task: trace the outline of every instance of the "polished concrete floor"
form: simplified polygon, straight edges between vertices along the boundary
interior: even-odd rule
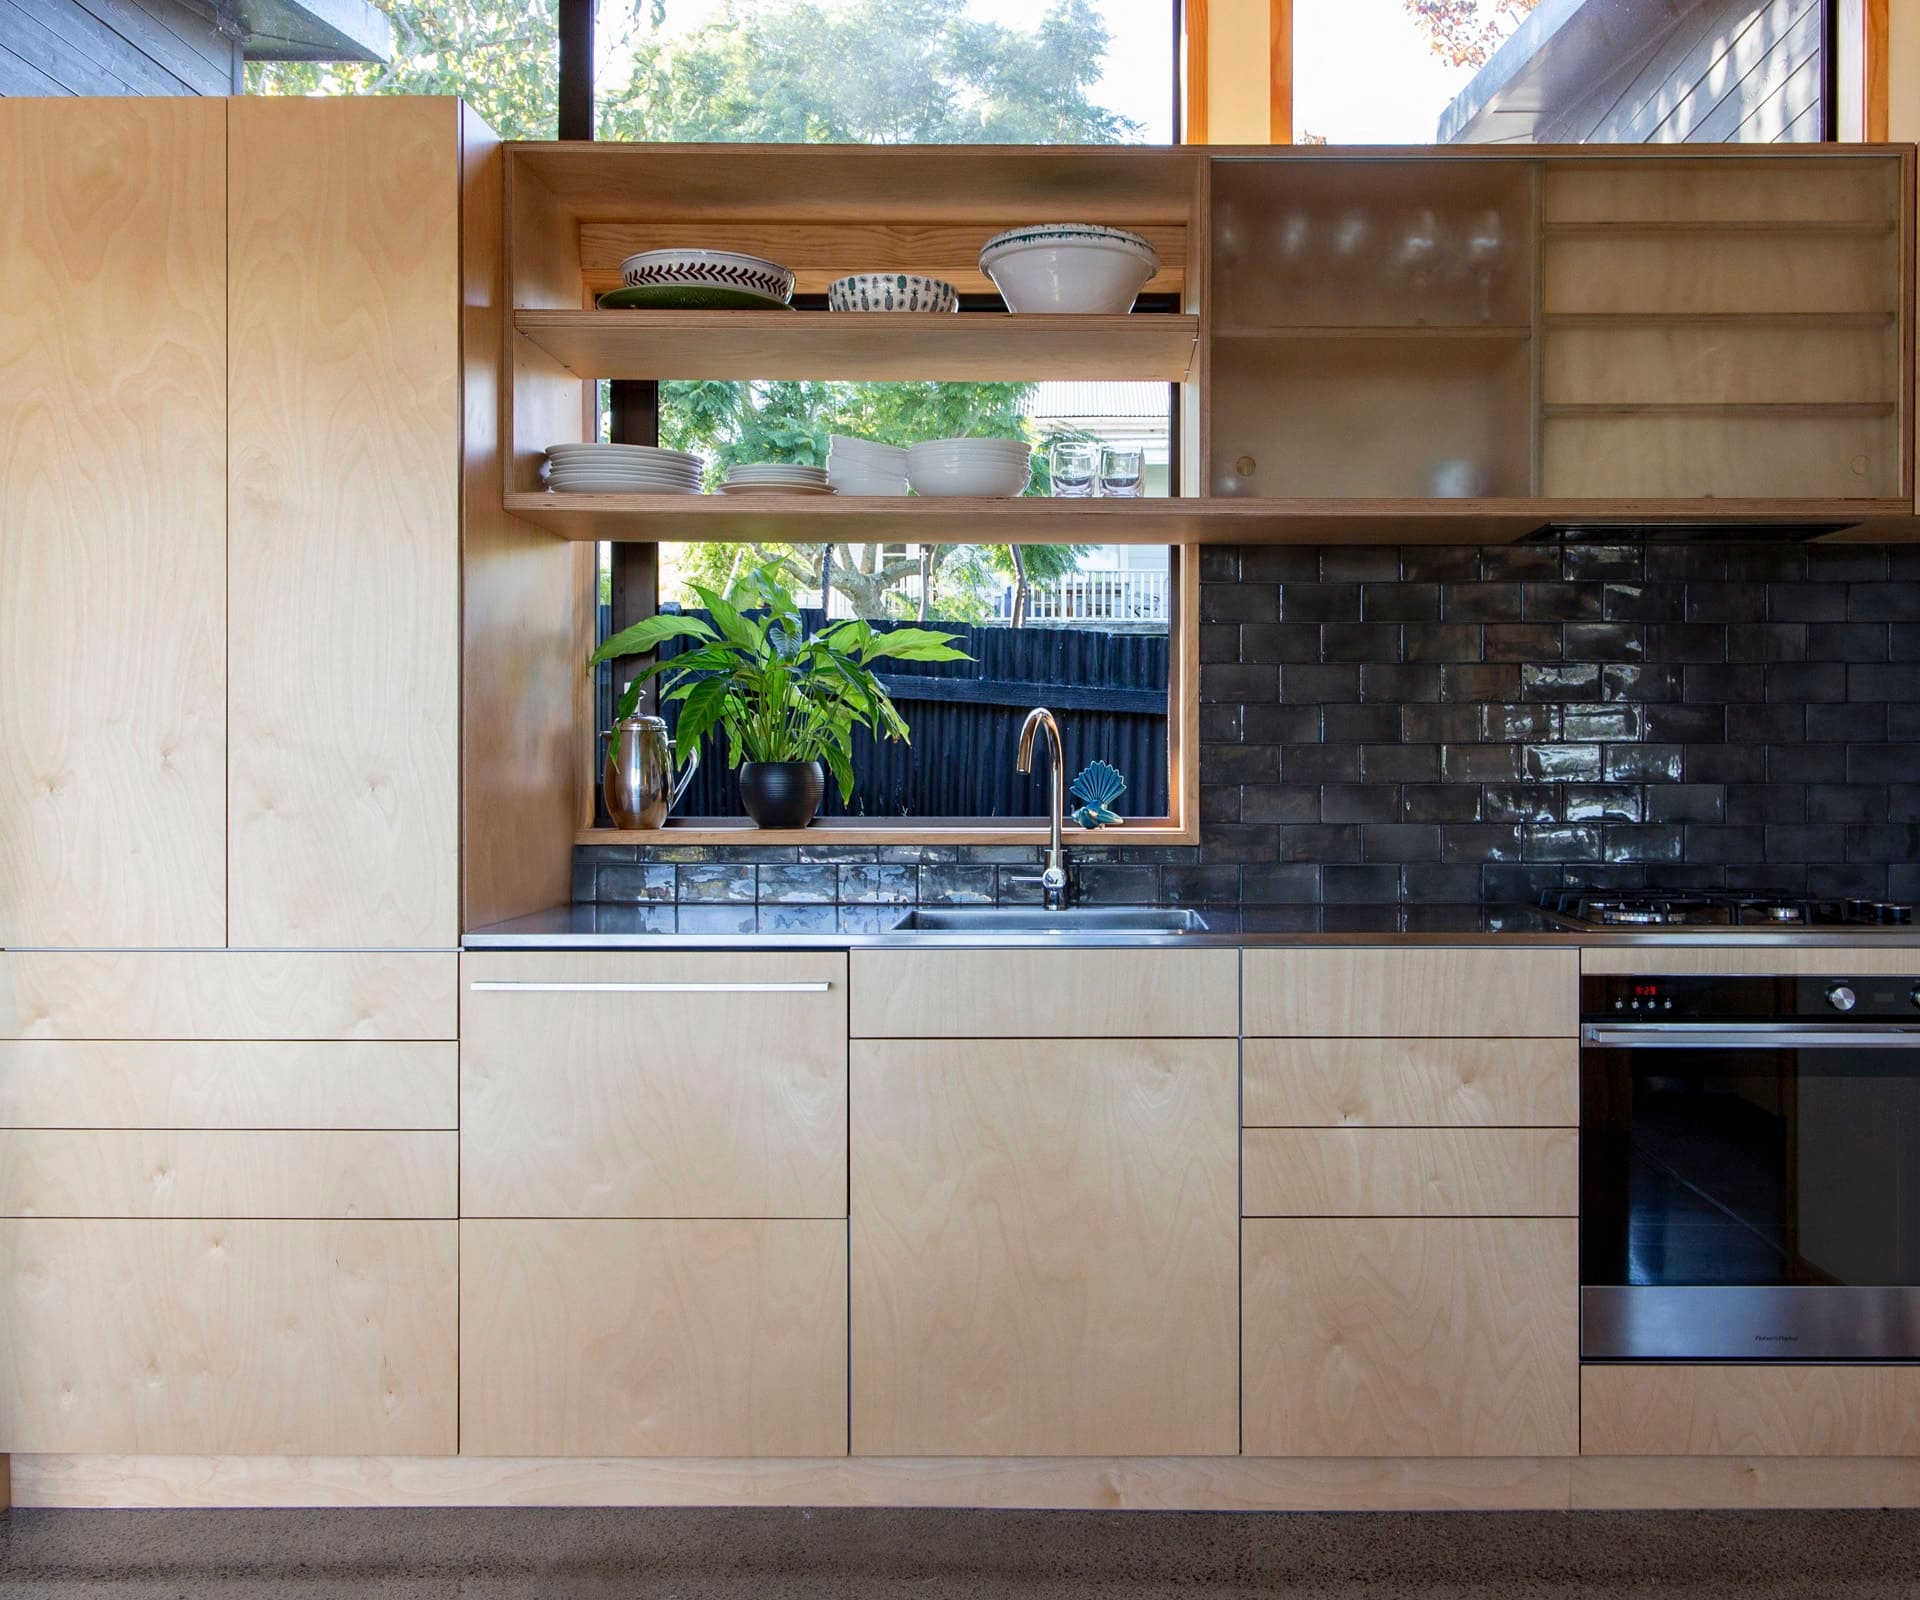
[[[1488,1600],[1566,1596],[1680,1600],[1920,1597],[1920,1512],[1252,1515],[882,1511],[653,1510],[80,1512],[18,1510],[0,1516],[0,1595],[7,1600],[234,1600],[261,1595],[306,1600],[563,1600],[582,1597],[730,1600],[741,1597],[1106,1600],[1199,1595],[1336,1597],[1340,1600]]]

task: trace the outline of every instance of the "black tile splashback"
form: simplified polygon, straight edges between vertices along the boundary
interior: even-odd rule
[[[1406,548],[1210,547],[1201,553],[1201,841],[1196,847],[1076,848],[1080,895],[1089,902],[1256,903],[1530,898],[1549,887],[1664,885],[1838,895],[1920,897],[1920,546],[1673,544],[1624,540],[1602,544]],[[582,847],[575,853],[574,898],[606,901],[952,903],[1031,899],[1035,851],[1022,847]]]

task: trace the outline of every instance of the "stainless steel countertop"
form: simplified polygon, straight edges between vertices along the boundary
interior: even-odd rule
[[[1534,907],[1490,905],[1195,907],[1209,925],[1206,933],[1073,932],[1069,933],[896,931],[894,925],[915,908],[907,905],[863,905],[714,903],[671,905],[571,905],[476,929],[461,941],[467,949],[742,949],[1170,947],[1531,945],[1546,947],[1732,946],[1742,948],[1920,948],[1920,927],[1856,927],[1782,930],[1656,929],[1593,931],[1570,929]]]

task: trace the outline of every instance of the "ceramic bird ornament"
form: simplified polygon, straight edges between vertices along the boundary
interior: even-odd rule
[[[1095,760],[1073,779],[1069,791],[1081,804],[1072,814],[1074,820],[1085,829],[1092,829],[1120,823],[1123,819],[1111,804],[1126,790],[1126,782],[1119,771],[1105,761]]]

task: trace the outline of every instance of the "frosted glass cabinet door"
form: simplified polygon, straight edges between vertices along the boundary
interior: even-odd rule
[[[0,99],[0,484],[0,946],[179,947],[225,944],[225,755],[226,101],[130,98],[111,100]]]

